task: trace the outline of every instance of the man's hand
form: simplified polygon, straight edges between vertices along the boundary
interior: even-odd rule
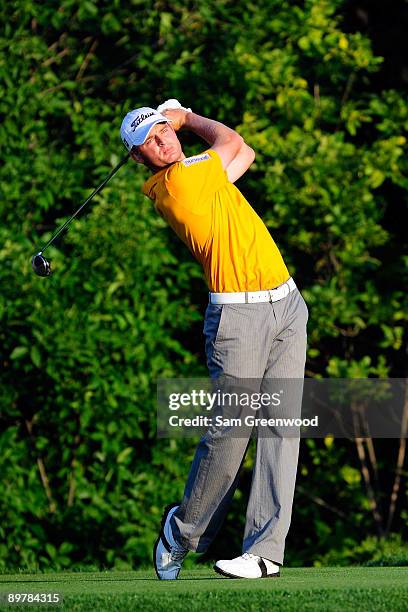
[[[183,109],[170,109],[162,112],[163,115],[167,118],[171,120],[171,124],[175,131],[177,131],[183,127],[186,120],[186,116],[190,113]]]

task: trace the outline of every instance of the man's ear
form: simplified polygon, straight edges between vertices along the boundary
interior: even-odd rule
[[[144,157],[142,155],[139,151],[137,147],[135,147],[131,150],[130,155],[130,156],[135,162],[143,164],[145,163]]]

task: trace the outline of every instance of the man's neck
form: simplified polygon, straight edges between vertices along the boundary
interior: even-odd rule
[[[152,165],[146,164],[149,168],[153,174],[157,174],[157,173],[170,167],[176,163],[177,163],[187,158],[186,157],[183,152],[179,159],[165,166],[159,167],[154,166]]]

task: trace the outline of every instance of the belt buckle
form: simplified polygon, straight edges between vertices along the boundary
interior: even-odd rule
[[[271,290],[266,290],[268,291],[269,299],[269,303],[273,303],[273,298],[272,300],[273,294],[273,289]]]

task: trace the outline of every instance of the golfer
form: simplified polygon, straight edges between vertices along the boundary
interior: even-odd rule
[[[303,379],[306,349],[307,307],[288,270],[277,247],[264,223],[234,184],[254,161],[255,153],[237,132],[221,123],[194,113],[182,107],[159,111],[143,106],[127,114],[121,125],[121,137],[133,160],[147,166],[152,174],[143,186],[143,193],[153,201],[157,211],[168,223],[202,265],[210,293],[204,321],[205,347],[209,372],[212,380],[224,375],[256,382],[261,391],[271,379]],[[238,481],[238,472],[250,441],[244,437],[235,437],[222,428],[210,427],[198,444],[181,501],[166,508],[162,520],[162,528],[154,549],[154,564],[158,579],[176,580],[188,551],[204,552],[214,538],[222,522]],[[225,576],[244,578],[278,577],[284,556],[285,540],[290,523],[298,459],[299,437],[258,436],[251,489],[247,509],[242,556],[217,561],[214,569]],[[177,135],[180,129],[191,131],[208,143],[208,148],[198,155],[186,158]]]

